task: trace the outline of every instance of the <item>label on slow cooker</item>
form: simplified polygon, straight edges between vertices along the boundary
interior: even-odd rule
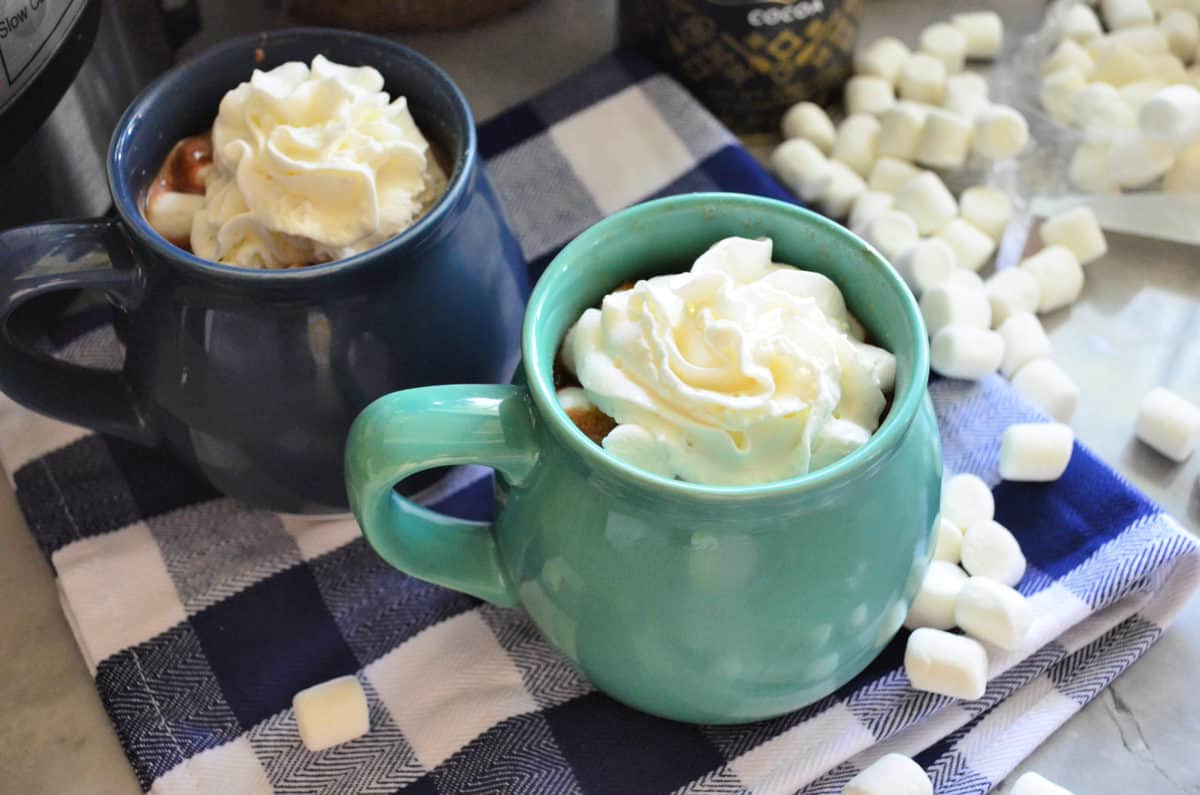
[[[0,114],[22,93],[41,71],[63,43],[75,20],[82,13],[87,0],[0,0]]]

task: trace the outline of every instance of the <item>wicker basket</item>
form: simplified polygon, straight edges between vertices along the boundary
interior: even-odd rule
[[[462,27],[511,11],[528,4],[532,0],[290,0],[288,7],[292,15],[306,23],[375,31],[441,30]]]

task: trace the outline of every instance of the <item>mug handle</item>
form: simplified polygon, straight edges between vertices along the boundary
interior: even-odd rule
[[[145,414],[136,401],[126,374],[73,365],[36,351],[12,330],[12,314],[26,302],[43,295],[70,290],[100,290],[120,309],[129,309],[140,297],[141,273],[118,219],[98,218],[45,223],[0,232],[0,390],[17,402],[51,417],[144,444],[153,444],[156,437]]]
[[[451,518],[423,507],[396,493],[393,487],[407,476],[430,468],[462,464],[480,464],[496,468],[512,485],[519,485],[531,474],[538,460],[529,394],[524,388],[504,385],[452,385],[417,388],[392,393],[374,401],[355,419],[349,434],[345,456],[346,487],[350,505],[369,543],[388,563],[412,576],[507,607],[519,603],[516,589],[501,563],[493,529],[490,523]]]

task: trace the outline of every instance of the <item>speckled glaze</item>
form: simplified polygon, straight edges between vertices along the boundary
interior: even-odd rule
[[[288,512],[345,511],[342,465],[346,433],[355,415],[372,400],[395,389],[461,381],[506,382],[517,363],[521,317],[528,288],[524,262],[481,170],[473,120],[465,100],[445,73],[415,52],[387,39],[345,31],[294,29],[231,40],[170,71],[135,100],[118,125],[109,153],[109,179],[117,217],[25,227],[0,234],[0,314],[7,332],[0,336],[0,388],[16,401],[59,418],[148,444],[165,444],[226,493],[259,507]],[[406,96],[416,121],[452,162],[448,192],[428,214],[401,235],[376,249],[338,262],[285,271],[256,271],[207,263],[169,244],[148,226],[138,208],[140,196],[175,141],[210,127],[222,95],[258,69],[294,60],[310,61],[319,52],[340,63],[372,65],[382,73],[389,93]],[[106,373],[65,366],[35,354],[9,330],[8,316],[29,300],[51,292],[79,289],[103,291],[113,303],[128,356],[122,373]]]
[[[528,306],[523,333],[524,368],[513,386],[448,386],[402,391],[377,400],[355,421],[347,447],[347,483],[352,507],[370,542],[389,562],[406,572],[502,605],[523,605],[548,639],[600,688],[627,704],[667,718],[706,723],[746,722],[781,714],[812,703],[859,673],[898,630],[932,555],[930,531],[940,496],[940,442],[927,390],[928,352],[924,329],[912,297],[891,268],[863,242],[825,219],[788,204],[741,195],[695,194],[655,201],[623,211],[589,229],[561,252],[542,277]],[[552,365],[562,337],[581,312],[622,281],[684,267],[713,242],[732,234],[774,239],[776,259],[830,275],[877,342],[897,354],[897,390],[885,422],[866,446],[831,466],[799,478],[750,487],[708,487],[667,480],[635,469],[609,456],[577,430],[555,400]],[[434,514],[395,494],[393,484],[432,465],[483,463],[497,469],[495,525],[463,522]]]

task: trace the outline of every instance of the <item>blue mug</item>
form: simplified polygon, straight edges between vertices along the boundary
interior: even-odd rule
[[[462,94],[442,70],[415,52],[387,39],[352,32],[312,28],[277,31],[228,41],[166,73],[136,99],[118,123],[107,158],[109,185],[116,211],[111,218],[60,221],[0,232],[0,389],[21,404],[56,418],[149,445],[162,444],[198,469],[218,490],[257,507],[286,512],[346,511],[342,469],[345,436],[356,414],[377,397],[399,389],[442,383],[508,381],[518,360],[520,327],[528,286],[524,261],[482,170],[472,115]],[[310,61],[318,52],[339,63],[372,66],[381,72],[390,95],[405,95],[418,126],[450,160],[448,189],[438,203],[411,228],[377,248],[337,262],[279,271],[243,269],[205,261],[171,244],[151,228],[141,213],[141,198],[175,141],[210,127],[223,94],[249,78],[253,68],[269,69],[287,61]],[[23,332],[47,293],[98,290],[110,301],[127,353],[120,372],[94,370],[61,362],[38,352]]]

